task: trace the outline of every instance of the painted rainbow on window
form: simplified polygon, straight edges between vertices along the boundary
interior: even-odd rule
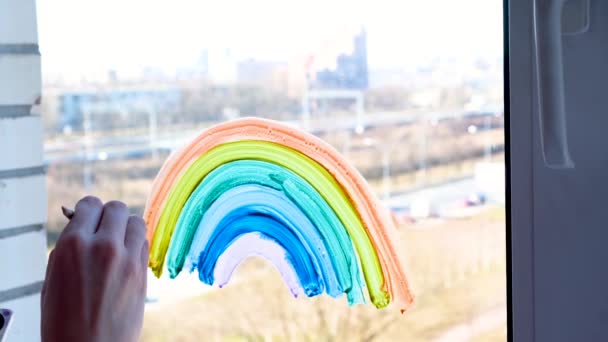
[[[414,301],[396,246],[395,227],[388,211],[376,200],[362,176],[331,146],[317,137],[277,122],[255,118],[245,118],[216,125],[203,131],[188,145],[172,154],[164,164],[154,182],[144,215],[147,226],[147,236],[151,244],[149,266],[159,277],[165,264],[173,278],[183,269],[197,270],[201,281],[208,284],[225,285],[240,262],[252,255],[264,257],[274,264],[295,297],[302,293],[311,296],[326,293],[333,297],[345,294],[350,305],[366,302],[365,287],[372,303],[378,308],[393,306],[405,311]]]

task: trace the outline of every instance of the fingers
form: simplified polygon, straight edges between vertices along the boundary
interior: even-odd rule
[[[145,237],[146,232],[145,223],[142,218],[138,216],[133,215],[128,218],[128,222],[126,228],[125,238],[124,240],[125,246],[129,252],[138,257],[143,245],[144,245]]]
[[[144,240],[143,246],[141,247],[140,254],[140,258],[142,270],[143,270],[142,275],[143,279],[142,280],[142,287],[143,285],[142,292],[144,297],[146,296],[147,282],[147,268],[149,260],[149,245],[147,240]]]
[[[75,231],[78,231],[87,234],[93,234],[97,229],[103,210],[103,203],[96,197],[90,196],[86,196],[79,201],[75,206],[74,213],[68,224],[60,236],[59,240],[68,233]]]
[[[99,226],[96,232],[96,235],[103,236],[107,236],[118,241],[124,241],[127,223],[129,218],[129,212],[127,207],[124,203],[117,201],[109,201],[103,207],[103,212]]]
[[[148,265],[149,259],[149,244],[147,240],[145,240],[143,246],[141,250],[141,262],[144,269],[146,269]]]

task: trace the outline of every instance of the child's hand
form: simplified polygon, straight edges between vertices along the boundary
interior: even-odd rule
[[[140,217],[130,216],[126,204],[114,201],[104,204],[96,197],[85,197],[79,201],[75,208],[74,215],[62,233],[49,259],[46,278],[41,298],[42,312],[42,340],[46,342],[97,341],[106,341],[117,342],[137,340],[142,326],[144,305],[146,293],[146,269],[148,261],[148,244],[145,238],[145,223]]]

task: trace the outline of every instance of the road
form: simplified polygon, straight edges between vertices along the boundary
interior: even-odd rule
[[[458,202],[462,202],[471,194],[478,191],[473,177],[467,177],[438,185],[426,187],[421,189],[394,196],[383,202],[389,207],[393,208],[406,207],[422,201],[427,202],[435,208],[440,210],[446,207],[454,204]]]

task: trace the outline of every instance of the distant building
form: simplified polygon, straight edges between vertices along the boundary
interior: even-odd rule
[[[106,107],[108,112],[113,112],[117,110],[124,110],[128,111],[137,110],[153,110],[159,113],[173,112],[178,111],[181,101],[181,90],[176,87],[160,86],[154,87],[148,86],[136,87],[132,86],[126,87],[120,87],[105,87],[101,89],[58,90],[54,91],[50,94],[45,95],[45,98],[52,96],[56,98],[51,102],[56,105],[57,118],[56,122],[58,130],[62,130],[67,127],[77,130],[82,129],[84,115],[84,111],[91,107],[95,107],[97,112],[102,108]],[[144,103],[146,108],[140,108]]]
[[[367,53],[367,35],[364,29],[354,38],[354,47],[351,54],[341,54],[337,57],[335,70],[325,69],[317,72],[315,86],[319,88],[346,89],[353,89],[364,90],[369,87]]]

